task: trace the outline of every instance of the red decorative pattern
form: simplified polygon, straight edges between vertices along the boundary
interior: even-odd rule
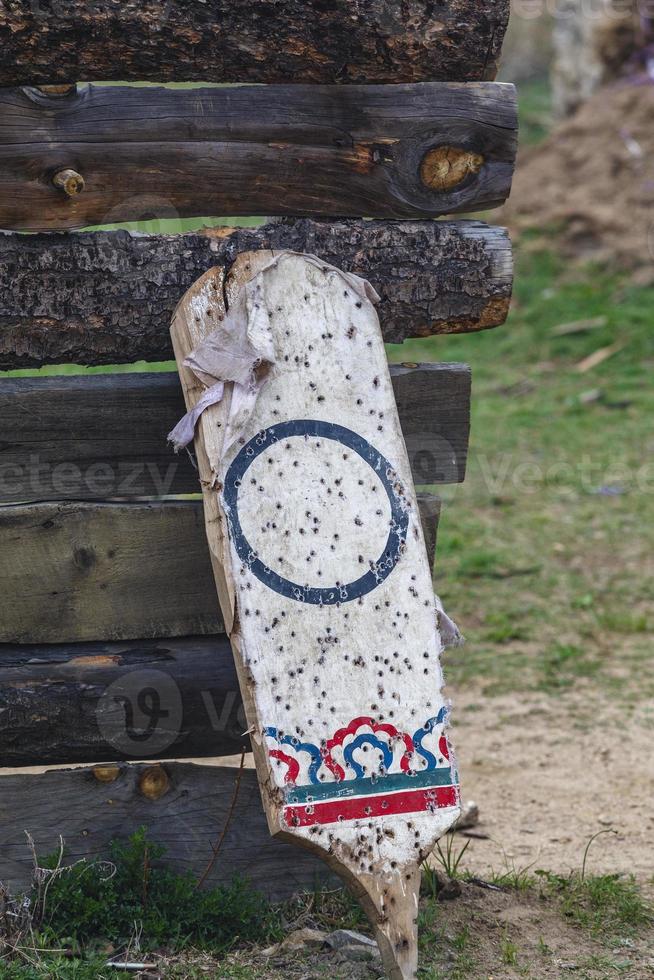
[[[309,805],[289,806],[284,809],[284,819],[288,827],[304,827],[397,814],[427,812],[442,808],[454,807],[459,804],[460,792],[458,786],[445,786],[428,789],[409,790],[384,796],[360,797],[314,803]]]

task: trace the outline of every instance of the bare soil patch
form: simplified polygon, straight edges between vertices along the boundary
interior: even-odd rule
[[[526,229],[555,232],[557,246],[576,261],[592,259],[614,263],[628,269],[651,264],[653,256],[654,228],[654,86],[628,81],[603,89],[580,108],[574,116],[557,126],[541,144],[526,149],[520,154],[511,196],[500,215],[517,237]]]
[[[647,891],[654,875],[654,751],[654,719],[647,703],[636,705],[630,715],[618,709],[613,700],[596,692],[569,694],[561,697],[517,695],[489,698],[468,688],[451,692],[454,699],[454,742],[460,768],[464,798],[478,803],[482,822],[473,832],[488,838],[475,837],[466,855],[466,866],[482,874],[508,866],[542,868],[562,873],[580,869],[586,844],[597,831],[612,829],[617,832],[598,837],[588,854],[591,872],[634,874]]]

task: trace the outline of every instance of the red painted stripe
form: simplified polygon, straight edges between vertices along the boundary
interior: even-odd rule
[[[454,807],[459,803],[459,786],[442,786],[428,789],[411,790],[383,796],[360,797],[303,805],[285,807],[284,815],[287,826],[292,827],[334,823],[344,820],[351,820],[405,813],[420,813],[436,808]]]

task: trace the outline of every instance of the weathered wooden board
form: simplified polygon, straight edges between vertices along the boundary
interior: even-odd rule
[[[67,644],[51,646],[0,646],[0,767],[10,767],[159,758],[209,758],[236,754],[250,742],[243,734],[247,728],[230,645],[225,635],[220,636],[107,643]]]
[[[211,577],[211,566],[200,501],[171,501],[164,503],[45,503],[0,508],[0,643],[49,643],[156,638],[218,633],[224,628]],[[422,506],[426,522],[432,527],[436,520],[433,498],[426,494]]]
[[[445,222],[284,219],[256,228],[218,228],[185,235],[136,235],[123,231],[45,235],[0,234],[0,369],[5,370],[56,363],[109,364],[142,359],[158,361],[173,357],[168,326],[178,299],[205,270],[215,265],[229,266],[239,252],[264,248],[284,248],[317,254],[330,263],[369,279],[381,296],[379,310],[385,340],[398,343],[408,337],[486,329],[504,323],[509,307],[513,271],[510,241],[505,230],[472,221]]]
[[[225,636],[221,636],[106,643],[46,645],[0,645],[0,767],[109,761],[121,758],[208,758],[232,755],[250,744],[231,648]],[[419,501],[429,560],[433,564],[440,501],[424,495]]]
[[[198,502],[177,502],[165,504],[86,504],[82,503],[38,504],[0,508],[0,593],[3,608],[0,617],[0,642],[23,643],[85,641],[211,634],[223,629],[217,601],[211,603],[208,588],[200,583],[210,575],[211,567],[203,531],[202,509]]]
[[[301,81],[310,82],[380,82],[488,79],[495,75],[509,13],[509,0],[451,0],[436,5],[428,0],[413,0],[402,4],[381,0],[334,0],[277,0],[273,3],[244,3],[240,0],[212,0],[193,4],[182,0],[134,0],[55,3],[41,3],[34,0],[5,0],[0,28],[0,85],[61,83],[87,80],[254,82]]]
[[[0,504],[61,499],[85,500],[199,493],[198,473],[186,453],[175,455],[165,438],[186,410],[177,373],[23,378],[0,378]],[[415,483],[421,484],[454,483],[464,480],[469,436],[470,369],[464,364],[422,364],[390,367],[394,390]]]
[[[227,831],[206,883],[213,884],[228,883],[235,874],[241,875],[271,899],[284,899],[301,890],[310,890],[328,878],[328,870],[313,854],[297,854],[286,844],[269,837],[254,771],[246,769],[242,774],[234,811],[229,819],[239,769],[174,763],[163,766],[140,765],[52,771],[43,774],[0,774],[0,880],[14,890],[28,885],[32,871],[32,860],[24,832],[32,834],[40,857],[57,851],[61,834],[64,838],[69,862],[85,857],[109,857],[109,843],[114,839],[123,839],[146,825],[151,839],[166,846],[166,860],[180,872],[190,871],[200,879],[227,823]]]
[[[448,750],[436,607],[408,460],[401,434],[377,316],[365,285],[302,255],[249,253],[239,258],[227,290],[231,313],[225,318],[221,270],[208,271],[181,300],[170,327],[188,407],[193,407],[203,395],[202,380],[232,381],[220,402],[207,408],[198,423],[196,446],[217,588],[235,657],[270,832],[321,854],[346,880],[372,919],[389,979],[414,978],[417,965],[417,908],[421,862],[459,813],[458,777]],[[193,355],[194,373],[184,360],[208,333],[211,339]],[[250,386],[263,376],[267,378],[256,400]]]
[[[517,119],[515,93],[512,85],[482,82],[350,87],[300,85],[208,88],[191,90],[89,86],[66,98],[52,99],[30,89],[0,90],[0,228],[19,230],[58,230],[154,216],[243,215],[323,215],[410,218],[486,209],[501,204],[509,194],[516,152]],[[57,175],[71,172],[73,180],[63,182],[69,193],[58,185]]]

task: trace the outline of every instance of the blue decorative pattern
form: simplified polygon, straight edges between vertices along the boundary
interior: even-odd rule
[[[297,601],[320,605],[333,605],[354,600],[372,591],[391,574],[404,549],[408,530],[409,514],[402,496],[398,491],[397,477],[391,463],[360,435],[340,425],[318,420],[292,420],[263,430],[250,440],[240,451],[230,466],[225,478],[223,500],[229,523],[231,540],[239,557],[258,579],[275,592]],[[388,538],[381,554],[370,570],[352,583],[322,587],[312,587],[293,582],[277,573],[261,561],[242,530],[238,509],[239,489],[245,474],[258,455],[280,441],[292,437],[321,438],[335,441],[357,453],[373,470],[385,489],[391,508],[391,522]]]
[[[394,725],[378,722],[368,717],[357,717],[349,725],[336,731],[332,738],[324,740],[320,746],[283,733],[273,727],[264,728],[270,756],[278,766],[285,765],[284,780],[286,785],[310,795],[316,789],[323,795],[350,796],[352,787],[364,788],[389,781],[401,782],[403,788],[415,788],[422,785],[443,785],[441,773],[451,773],[450,754],[445,731],[449,709],[444,707],[411,735],[398,730]],[[355,754],[373,749],[369,765],[365,766]],[[426,739],[430,739],[430,748],[423,744]]]

